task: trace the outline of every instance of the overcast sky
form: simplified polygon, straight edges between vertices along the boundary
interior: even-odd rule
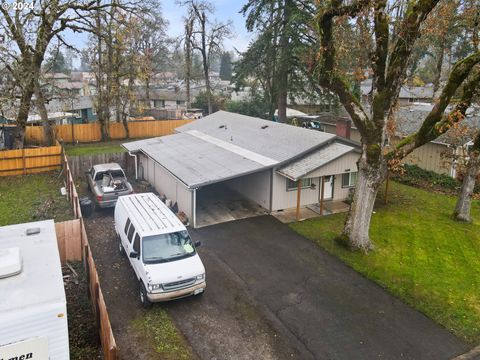
[[[243,15],[239,13],[245,1],[225,0],[210,1],[215,5],[215,9],[214,18],[226,23],[230,19],[233,23],[233,31],[234,37],[225,42],[225,48],[228,50],[232,50],[235,48],[240,51],[246,50],[249,41],[252,37],[252,34],[247,32]],[[174,0],[161,0],[163,15],[169,22],[169,32],[170,36],[178,36],[182,34],[183,30],[183,26],[182,19],[185,13],[185,9],[177,5]]]
[[[225,40],[225,50],[231,50],[236,49],[240,51],[245,51],[249,42],[253,35],[246,30],[245,25],[245,19],[239,12],[244,2],[232,0],[216,0],[212,2],[215,8],[215,12],[212,18],[224,22],[231,20],[233,23],[233,38]],[[168,32],[170,37],[176,37],[182,34],[183,30],[183,24],[182,20],[185,13],[185,9],[176,4],[174,0],[161,0],[163,16],[169,23],[169,28]],[[80,48],[84,47],[88,39],[88,34],[75,34],[68,32],[65,36],[69,42]]]

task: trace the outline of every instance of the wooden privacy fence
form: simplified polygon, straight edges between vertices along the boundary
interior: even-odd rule
[[[80,219],[75,219],[73,220],[55,223],[56,233],[59,251],[62,265],[64,266],[67,261],[82,261],[82,239],[81,232]]]
[[[85,171],[89,170],[93,165],[97,164],[101,164],[114,162],[119,164],[126,172],[128,174],[133,174],[135,170],[134,163],[134,159],[125,152],[121,153],[97,154],[92,155],[72,156],[68,156],[68,160],[71,172],[74,178],[83,177],[85,176]]]
[[[57,143],[57,145],[48,147],[30,148],[15,150],[0,151],[0,176],[5,176],[22,175],[49,171],[59,169],[62,163],[61,157],[62,151],[61,145]]]
[[[117,360],[117,348],[103,295],[101,288],[98,274],[88,241],[80,206],[79,199],[67,158],[63,155],[63,163],[65,175],[65,181],[68,198],[72,206],[75,219],[64,227],[73,226],[78,228],[69,230],[64,229],[72,238],[68,240],[73,242],[73,247],[77,250],[75,243],[80,243],[81,245],[85,270],[89,281],[89,293],[97,326],[98,334],[102,347],[105,360]],[[66,250],[64,254],[69,254]],[[73,240],[74,236],[77,239]]]
[[[191,122],[191,120],[151,120],[149,121],[132,121],[128,123],[129,134],[130,138],[142,138],[162,136],[172,134],[175,128]],[[57,140],[68,143],[85,142],[93,142],[101,140],[100,122],[94,122],[86,124],[72,124],[58,125],[53,128],[56,135]],[[40,126],[27,126],[25,135],[27,143],[42,143],[44,137],[43,128]],[[112,139],[126,139],[126,134],[123,123],[109,123],[109,134]]]

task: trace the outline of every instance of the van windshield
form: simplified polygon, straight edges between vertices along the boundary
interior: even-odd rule
[[[195,247],[187,231],[180,231],[178,232],[145,237],[142,239],[143,249],[142,247],[143,259],[143,263],[148,264],[167,262],[177,260],[195,255]]]

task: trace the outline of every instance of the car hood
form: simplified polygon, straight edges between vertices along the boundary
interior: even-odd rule
[[[151,283],[156,284],[168,283],[191,278],[204,273],[205,269],[201,260],[197,253],[195,255],[187,258],[169,262],[154,264],[146,264],[145,267],[147,278]]]

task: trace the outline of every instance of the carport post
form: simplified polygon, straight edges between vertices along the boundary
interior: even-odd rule
[[[322,176],[321,179],[321,189],[320,206],[320,215],[323,215],[324,203],[324,190],[325,176]]]
[[[192,200],[192,218],[193,228],[196,228],[196,190],[198,189],[193,189]]]
[[[300,215],[300,209],[301,191],[301,184],[302,182],[300,178],[298,181],[297,179],[297,199],[296,216],[296,221],[299,221]]]

